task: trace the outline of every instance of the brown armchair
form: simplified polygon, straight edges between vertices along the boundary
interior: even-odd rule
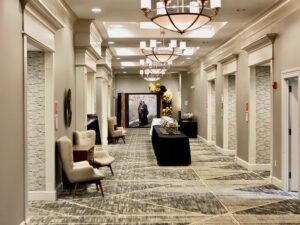
[[[110,156],[108,151],[106,150],[104,150],[99,147],[95,146],[94,149],[94,161],[93,166],[97,168],[100,167],[106,166],[110,168],[112,175],[114,175],[111,164],[115,159],[114,157]],[[94,130],[89,130],[87,131],[75,131],[74,134],[74,144],[79,145],[95,145],[95,142],[96,134]]]
[[[125,143],[125,137],[127,133],[127,131],[122,127],[117,127],[116,117],[115,116],[113,117],[109,117],[108,120],[108,138],[112,139],[114,144],[115,143],[118,142],[119,139],[122,138],[124,143]]]
[[[100,187],[103,198],[104,196],[103,190],[102,188],[101,181],[104,177],[104,175],[98,170],[93,168],[88,162],[89,161],[74,162],[73,158],[72,145],[71,141],[68,137],[64,136],[57,140],[57,144],[60,155],[60,156],[65,174],[69,182],[71,183],[72,187],[72,193],[73,199],[76,195],[77,184],[82,183],[86,184],[87,183],[95,183],[96,185],[97,191],[99,191],[99,187]]]

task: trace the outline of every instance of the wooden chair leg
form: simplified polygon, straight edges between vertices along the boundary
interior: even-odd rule
[[[112,175],[113,177],[114,175],[113,170],[111,165],[108,165],[109,169],[110,168]]]
[[[122,137],[124,143],[125,145],[125,136]]]
[[[96,185],[97,192],[99,192],[98,182],[95,183]]]
[[[102,196],[104,199],[104,194],[101,183],[101,180],[99,180],[98,184],[99,184]]]
[[[74,185],[72,191],[72,197],[75,198],[77,189],[77,182],[76,184],[72,184]]]

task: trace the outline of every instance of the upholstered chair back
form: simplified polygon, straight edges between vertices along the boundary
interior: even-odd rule
[[[108,120],[108,136],[111,136],[109,137],[113,136],[114,127],[115,123],[115,119],[113,117],[109,117]]]
[[[77,145],[95,145],[96,134],[94,130],[90,130],[86,131],[75,131],[74,134],[74,144]]]
[[[64,136],[57,140],[58,151],[59,151],[63,167],[68,178],[74,166],[73,161],[72,143],[70,139],[68,137]]]

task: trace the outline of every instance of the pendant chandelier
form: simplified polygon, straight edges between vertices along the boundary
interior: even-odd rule
[[[178,48],[177,44],[177,40],[171,40],[168,46],[165,45],[164,35],[165,33],[162,29],[161,34],[162,37],[160,43],[155,40],[150,40],[150,44],[148,47],[146,41],[141,41],[140,44],[140,48],[142,52],[147,58],[151,60],[159,63],[163,65],[168,65],[172,64],[172,61],[179,57],[181,55],[182,55],[186,48],[186,42],[180,40],[180,44]]]
[[[167,67],[156,62],[153,62],[149,59],[145,59],[147,60],[142,59],[141,61],[140,59],[140,64],[142,67],[141,71],[140,69],[140,74],[142,78],[146,80],[146,81],[153,82],[160,80],[165,74],[168,68],[169,67]]]
[[[216,16],[221,6],[221,0],[157,0],[141,0],[141,9],[145,14],[146,17],[156,24],[162,28],[182,34],[186,32],[198,29],[206,24],[211,21],[212,17]],[[210,2],[210,7],[208,6],[208,2]],[[156,7],[152,7],[152,1],[154,6]]]

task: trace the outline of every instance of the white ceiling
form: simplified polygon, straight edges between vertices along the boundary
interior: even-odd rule
[[[133,65],[138,65],[137,63],[142,56],[138,48],[140,40],[148,40],[161,37],[159,29],[140,29],[140,22],[149,22],[140,9],[140,0],[65,0],[78,17],[84,19],[95,19],[98,27],[104,39],[104,44],[107,45],[108,41],[113,41],[114,45],[109,45],[114,55],[113,62],[113,68],[116,73],[136,73],[140,69],[136,66],[122,67],[121,62],[132,62]],[[185,40],[187,43],[188,51],[193,52],[193,55],[185,55],[180,57],[174,62],[172,71],[184,71],[198,58],[207,54],[215,48],[243,29],[247,25],[252,22],[275,5],[285,0],[222,0],[222,7],[219,13],[208,26],[201,30],[183,35],[171,32],[166,32],[166,40],[170,39]],[[96,7],[101,8],[103,12],[97,13],[91,12],[91,9]],[[130,51],[130,56],[123,56],[117,53]],[[216,32],[211,32],[212,29]]]

